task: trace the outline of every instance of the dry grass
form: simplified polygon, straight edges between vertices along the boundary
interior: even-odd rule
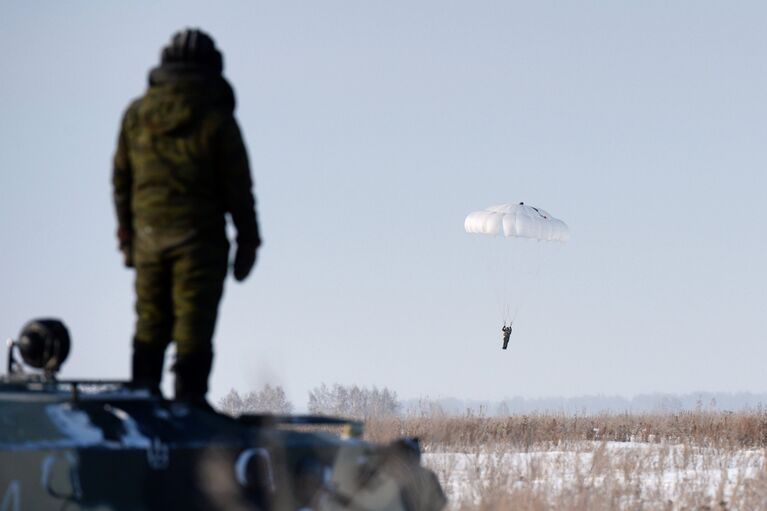
[[[746,510],[767,509],[767,472],[764,461],[767,444],[767,412],[740,413],[703,411],[672,414],[573,416],[546,414],[503,417],[462,417],[432,416],[368,420],[366,427],[366,438],[382,442],[404,435],[421,437],[425,463],[437,473],[451,501],[451,510],[611,510],[615,509],[670,510]]]

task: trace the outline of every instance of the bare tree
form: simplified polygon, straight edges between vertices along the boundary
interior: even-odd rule
[[[261,389],[257,391],[251,391],[241,396],[237,391],[233,389],[218,402],[219,409],[224,413],[234,416],[251,413],[291,414],[293,406],[288,400],[282,386],[272,386],[267,384]]]
[[[308,406],[310,413],[326,415],[337,415],[359,419],[365,419],[373,417],[382,417],[396,415],[401,407],[395,392],[386,388],[380,389],[376,387],[370,388],[354,386],[344,386],[337,383],[330,387],[323,383],[309,392],[309,401]]]
[[[237,416],[243,413],[243,400],[237,391],[232,388],[229,393],[218,401],[218,407],[221,412],[233,416]]]
[[[263,413],[288,414],[292,412],[293,406],[288,400],[282,386],[273,386],[266,384],[261,390],[249,393],[244,396],[243,400],[246,413]]]

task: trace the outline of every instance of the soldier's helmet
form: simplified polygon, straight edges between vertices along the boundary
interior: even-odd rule
[[[186,64],[195,64],[218,73],[223,71],[223,56],[216,47],[213,39],[206,33],[199,29],[187,28],[174,34],[168,46],[164,47],[161,54],[161,64],[181,63]]]

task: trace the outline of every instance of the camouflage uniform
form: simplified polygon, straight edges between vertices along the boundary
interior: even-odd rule
[[[229,243],[227,239],[225,214],[229,213],[237,230],[237,252],[234,271],[237,280],[244,279],[252,267],[260,240],[247,155],[238,126],[233,115],[235,101],[232,89],[215,67],[200,65],[188,51],[179,58],[166,58],[166,48],[161,66],[151,71],[148,91],[128,107],[123,119],[113,166],[113,189],[118,221],[118,237],[128,266],[135,266],[136,314],[133,362],[133,382],[159,391],[165,350],[172,340],[176,342],[176,399],[204,400],[213,355],[212,338],[228,265]],[[180,32],[170,45],[177,43]]]

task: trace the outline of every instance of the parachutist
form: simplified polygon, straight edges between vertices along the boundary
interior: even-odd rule
[[[506,327],[505,322],[502,328],[503,336],[503,345],[502,349],[506,350],[507,348],[510,337],[512,330],[512,326],[513,322],[507,326]]]
[[[525,288],[532,285],[537,276],[538,271],[525,271],[526,261],[536,264],[529,269],[540,268],[540,257],[531,253],[527,256],[523,255],[526,251],[522,245],[530,245],[519,240],[525,238],[542,242],[566,242],[570,237],[568,225],[561,220],[554,217],[542,209],[521,202],[496,205],[485,209],[469,213],[464,220],[464,228],[467,233],[474,235],[484,235],[509,240],[500,244],[508,247],[507,251],[502,258],[498,252],[491,258],[494,268],[491,277],[493,281],[497,281],[496,290],[499,308],[504,313],[499,317],[503,322],[503,349],[507,350],[514,321],[508,322],[512,318],[516,319],[522,303],[526,298],[526,293],[521,292],[520,285],[527,280]],[[510,257],[507,264],[514,275],[508,274],[504,280],[498,271],[505,268],[506,254],[519,253],[520,257],[512,265]],[[513,284],[514,292],[509,292]]]

